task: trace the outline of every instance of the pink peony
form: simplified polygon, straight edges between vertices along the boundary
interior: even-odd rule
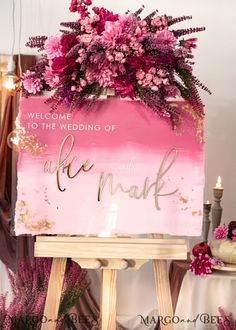
[[[33,94],[37,94],[37,92],[40,92],[42,88],[42,86],[40,78],[37,77],[35,72],[27,70],[23,75],[23,84],[24,88],[28,93]]]
[[[204,276],[208,274],[212,273],[212,265],[210,257],[206,254],[206,255],[199,253],[191,263],[190,266],[190,271],[194,274],[198,276]]]
[[[44,49],[47,55],[48,59],[53,59],[62,55],[61,48],[61,37],[56,35],[55,36],[51,36],[47,38],[44,45]]]
[[[236,230],[235,228],[232,232],[233,235],[232,238],[233,241],[236,242]]]
[[[228,231],[228,227],[224,224],[219,226],[214,230],[214,231],[213,235],[215,240],[223,239],[227,238]]]
[[[45,82],[52,88],[56,87],[58,85],[59,81],[59,76],[53,73],[50,67],[46,67],[46,69],[43,75]]]

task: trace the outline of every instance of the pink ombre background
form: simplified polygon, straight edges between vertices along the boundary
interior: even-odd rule
[[[37,234],[48,233],[52,234],[93,235],[108,236],[114,234],[128,234],[161,233],[175,235],[197,236],[201,234],[204,176],[203,145],[198,143],[194,126],[190,124],[190,119],[186,117],[187,123],[182,136],[177,136],[175,132],[171,130],[169,123],[161,119],[139,101],[110,100],[98,101],[94,107],[88,111],[84,109],[72,113],[72,119],[68,121],[33,119],[28,119],[28,113],[46,113],[50,112],[50,107],[44,104],[45,97],[36,97],[22,100],[19,118],[22,126],[26,128],[27,134],[35,134],[42,145],[47,144],[44,154],[34,156],[23,151],[19,153],[18,170],[18,200],[25,200],[32,215],[32,223],[46,217],[55,223],[51,231],[45,231],[31,232],[18,222],[19,215],[16,207],[15,222],[15,231],[17,235],[24,234]],[[110,196],[106,186],[101,203],[97,201],[98,183],[101,172],[113,173],[114,184],[121,183],[126,189],[133,185],[139,186],[141,192],[146,176],[153,183],[165,152],[172,147],[179,148],[179,155],[176,162],[164,177],[165,187],[160,193],[168,192],[176,189],[180,190],[175,195],[159,198],[160,210],[155,209],[153,189],[147,199],[136,200],[119,191],[114,196]],[[57,187],[55,174],[43,173],[43,165],[46,159],[51,160],[55,163],[60,143],[66,134],[74,134],[76,142],[72,154],[77,156],[77,160],[73,166],[73,173],[87,158],[95,165],[90,172],[80,174],[72,180],[61,174],[62,185],[66,188],[66,192],[60,192]],[[97,124],[103,128],[107,125],[113,125],[115,131],[86,131],[60,130],[60,123],[89,124]],[[57,126],[57,130],[42,130],[41,123],[53,123]],[[27,128],[27,123],[35,122],[39,126],[36,130]],[[179,102],[178,106],[180,111],[185,103]],[[69,110],[64,108],[59,110],[61,114]]]

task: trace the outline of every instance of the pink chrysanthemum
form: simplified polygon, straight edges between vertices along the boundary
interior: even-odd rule
[[[176,39],[173,33],[170,31],[166,29],[161,31],[160,31],[158,35],[157,34],[158,39],[160,39],[166,42],[169,46],[174,47],[176,43]]]
[[[51,36],[47,38],[44,45],[44,49],[49,60],[50,59],[55,59],[53,58],[62,56],[61,47],[61,37],[56,35],[55,36]]]
[[[210,257],[207,255],[199,254],[199,255],[195,257],[195,259],[191,262],[189,270],[194,274],[198,276],[203,276],[212,273],[212,265]]]
[[[224,224],[219,226],[214,230],[213,236],[214,234],[214,239],[219,240],[219,239],[223,239],[227,238],[228,231],[228,227]]]
[[[46,69],[43,75],[45,82],[52,88],[56,87],[58,85],[59,81],[59,76],[55,75],[52,71],[50,67],[46,67]]]
[[[41,80],[37,77],[35,72],[27,70],[23,75],[23,85],[25,90],[29,93],[33,94],[37,94],[38,91],[39,93],[42,88]]]
[[[235,228],[232,232],[233,235],[232,238],[233,241],[236,242],[236,230]]]

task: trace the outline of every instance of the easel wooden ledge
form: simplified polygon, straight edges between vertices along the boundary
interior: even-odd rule
[[[53,260],[48,289],[44,313],[48,320],[57,320],[62,287],[67,258],[70,258],[79,264],[82,268],[91,269],[102,269],[101,305],[101,330],[116,330],[116,282],[117,270],[122,269],[138,269],[149,260],[153,260],[156,289],[159,315],[171,317],[173,312],[167,267],[167,260],[174,259],[182,260],[187,258],[187,248],[185,240],[179,239],[172,239],[154,238],[158,236],[153,234],[153,238],[121,238],[113,237],[109,238],[91,237],[69,237],[47,236],[38,236],[35,243],[35,257],[53,257]],[[47,322],[42,324],[41,330],[55,330],[56,326],[56,322]],[[165,326],[161,323],[161,329],[169,330],[173,330],[173,325],[169,324]]]

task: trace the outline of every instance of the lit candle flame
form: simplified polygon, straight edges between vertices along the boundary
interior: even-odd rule
[[[210,202],[208,199],[206,203],[207,204],[208,204],[209,206]]]

